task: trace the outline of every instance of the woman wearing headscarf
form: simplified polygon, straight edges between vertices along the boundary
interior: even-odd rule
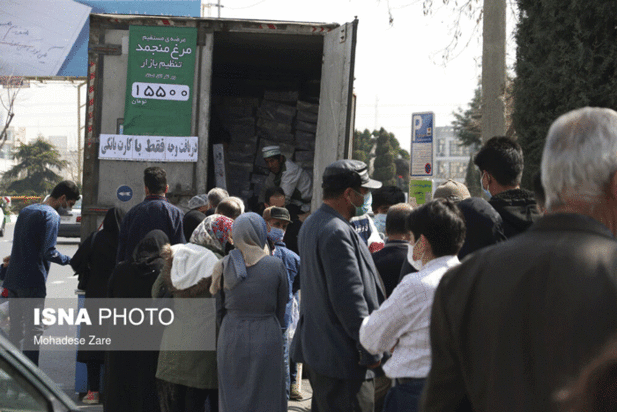
[[[160,412],[159,402],[156,390],[155,378],[158,355],[158,351],[109,351],[106,365],[105,394],[104,410],[112,412]],[[164,246],[169,244],[169,238],[162,230],[152,230],[137,245],[129,260],[123,261],[116,266],[109,281],[108,290],[108,298],[151,298],[152,288],[164,265],[164,260],[161,254]],[[134,332],[136,340],[142,337],[138,335],[138,329],[130,326],[123,331],[122,339],[127,339],[126,333]],[[160,336],[154,338],[150,332],[148,339],[156,339],[160,341]],[[113,343],[115,335],[110,334]]]
[[[197,350],[181,351],[174,348],[190,345],[192,349],[201,347],[208,337],[216,337],[216,327],[208,329],[204,317],[210,313],[205,298],[212,298],[209,290],[213,268],[218,261],[223,258],[231,233],[233,221],[225,216],[213,215],[206,218],[193,233],[190,243],[164,247],[163,254],[165,265],[152,290],[153,297],[160,297],[162,288],[167,290],[174,299],[175,321],[164,330],[156,375],[158,391],[162,412],[204,412],[206,400],[210,411],[218,411],[218,385],[216,361],[216,351]]]
[[[117,250],[119,229],[124,213],[120,208],[112,208],[107,211],[104,219],[102,229],[89,235],[80,246],[70,261],[72,268],[79,276],[79,288],[85,290],[85,297],[84,306],[90,311],[90,298],[106,298],[108,281],[115,266],[115,259]],[[99,399],[101,366],[104,362],[104,352],[100,350],[96,351],[79,348],[77,355],[77,361],[87,364],[87,381],[88,393],[81,401],[87,404],[99,404]],[[90,335],[101,336],[105,333],[99,331],[95,325],[90,326],[82,325],[80,335],[85,337]]]
[[[287,411],[281,328],[283,322],[288,295],[287,277],[285,267],[280,259],[270,256],[266,243],[267,227],[262,217],[254,213],[246,213],[235,219],[232,229],[232,238],[236,248],[215,266],[212,278],[211,293],[217,293],[217,318],[221,320],[217,349],[220,412],[252,411],[277,412]]]

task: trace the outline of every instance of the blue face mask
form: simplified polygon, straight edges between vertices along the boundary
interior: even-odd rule
[[[488,197],[490,200],[492,197],[492,195],[489,190],[485,189],[483,183],[483,178],[484,174],[482,173],[480,177],[480,184],[483,191]]]
[[[377,229],[379,233],[385,234],[386,220],[386,214],[376,214],[374,218],[374,222]]]
[[[352,189],[352,190],[358,194],[358,195],[363,196],[364,200],[363,204],[360,206],[356,206],[352,201],[352,203],[355,207],[355,216],[361,216],[368,213],[371,208],[372,202],[372,196],[370,191],[365,195],[363,195],[359,192],[356,191]]]
[[[284,237],[285,233],[282,229],[273,227],[270,230],[267,234],[267,238],[274,244],[282,242]]]

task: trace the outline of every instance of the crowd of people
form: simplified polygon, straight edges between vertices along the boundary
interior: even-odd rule
[[[78,361],[88,364],[88,391],[84,403],[102,403],[107,411],[287,411],[289,399],[300,399],[301,364],[312,388],[311,411],[613,411],[617,403],[617,339],[617,194],[617,111],[585,107],[560,116],[550,128],[533,192],[520,187],[525,162],[521,147],[511,138],[498,136],[486,141],[474,158],[487,199],[472,197],[464,184],[450,180],[436,188],[433,200],[419,206],[408,203],[403,190],[371,180],[367,164],[356,160],[338,160],[325,168],[321,185],[324,202],[309,214],[312,181],[275,146],[265,147],[262,153],[271,172],[257,211],[245,211],[245,204],[219,187],[191,199],[186,214],[166,200],[166,172],[157,166],[144,170],[145,199],[125,214],[118,208],[108,209],[102,228],[85,239],[72,259],[55,250],[59,207],[70,208],[80,194],[73,182],[60,182],[45,203],[24,208],[17,219],[13,249],[0,268],[10,299],[11,338],[36,364],[39,350],[30,343],[44,331],[28,323],[27,311],[43,306],[49,262],[73,265],[87,299],[97,297],[172,299],[177,319],[160,333],[160,351],[78,351]],[[189,298],[215,298],[216,330],[208,330],[199,310],[182,303]],[[175,341],[195,341],[208,332],[216,334],[216,350],[174,351]],[[98,378],[103,364],[105,372],[103,385]]]

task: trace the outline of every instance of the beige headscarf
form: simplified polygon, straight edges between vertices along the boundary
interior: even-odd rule
[[[217,262],[213,270],[212,277],[212,283],[210,289],[211,294],[214,294],[221,289],[221,278],[224,277],[224,288],[230,290],[247,277],[246,268],[255,265],[264,257],[269,255],[270,251],[266,241],[267,231],[266,224],[262,217],[255,213],[246,213],[239,216],[234,222],[232,229],[232,238],[236,249],[231,251],[229,255]]]

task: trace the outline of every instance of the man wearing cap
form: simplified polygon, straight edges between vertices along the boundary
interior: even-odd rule
[[[361,345],[359,339],[359,330],[364,318],[379,307],[385,296],[384,288],[368,248],[349,223],[351,217],[363,214],[366,205],[370,203],[370,190],[382,187],[380,183],[369,178],[366,164],[356,160],[340,160],[328,165],[323,174],[323,203],[319,209],[306,219],[300,231],[298,240],[302,265],[300,271],[302,298],[300,317],[291,348],[291,356],[294,362],[302,362],[306,367],[313,390],[311,411],[374,411],[374,369],[380,365],[382,356],[369,354]]]
[[[288,329],[292,324],[295,307],[295,318],[298,319],[298,296],[296,293],[299,288],[299,283],[300,257],[294,252],[287,248],[283,239],[288,226],[291,222],[291,218],[287,208],[272,206],[265,209],[263,213],[263,217],[267,224],[268,233],[267,238],[272,251],[272,255],[281,259],[285,266],[288,279],[289,295],[282,327],[284,346],[284,354],[286,371],[286,391],[288,399],[298,400],[302,399],[297,382],[297,367],[295,363],[290,364],[289,360]],[[293,304],[295,299],[296,305]]]
[[[444,198],[449,200],[452,202],[457,203],[467,198],[471,197],[468,188],[464,184],[454,180],[449,179],[437,187],[433,196],[434,199],[440,198]]]
[[[310,204],[312,196],[312,181],[309,173],[282,155],[281,150],[279,146],[266,146],[261,151],[270,173],[266,180],[259,197],[259,203],[265,202],[265,190],[270,187],[281,187],[285,193],[286,207],[292,205],[298,207],[304,214],[310,210]]]

